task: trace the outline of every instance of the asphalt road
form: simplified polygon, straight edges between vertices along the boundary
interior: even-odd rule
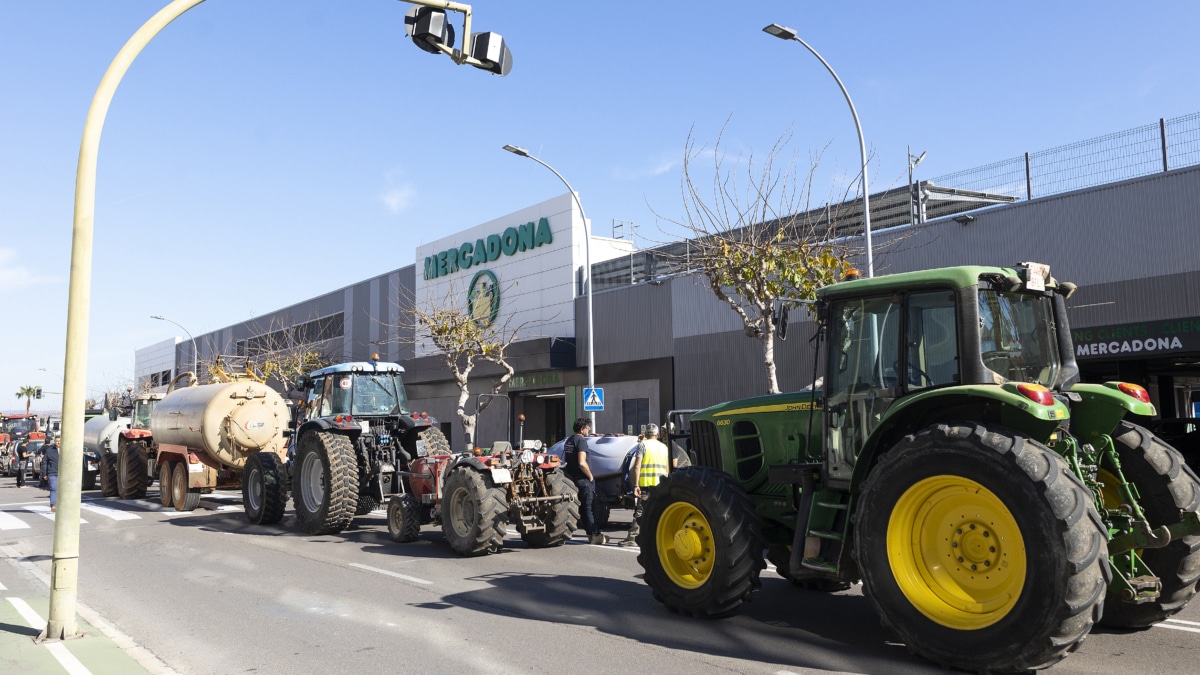
[[[661,673],[928,673],[942,670],[910,655],[884,631],[858,587],[834,595],[800,590],[768,570],[762,588],[738,616],[715,622],[672,615],[650,597],[633,549],[587,545],[582,536],[556,549],[531,550],[511,531],[504,552],[480,558],[460,559],[445,544],[439,527],[425,526],[418,542],[398,545],[389,539],[382,510],[356,519],[352,528],[336,536],[308,536],[297,531],[291,512],[279,526],[252,526],[246,521],[236,492],[207,495],[196,512],[181,514],[158,506],[156,493],[143,502],[103,499],[95,492],[84,492],[79,599],[180,674],[264,673],[317,674],[387,670],[432,673],[611,673],[635,671]],[[1195,672],[1195,656],[1200,645],[1200,603],[1194,603],[1168,623],[1141,632],[1121,633],[1097,629],[1077,652],[1047,672],[1064,673]],[[15,567],[18,557],[49,572],[53,525],[43,490],[13,488],[13,479],[0,479],[0,545]],[[609,536],[622,537],[631,512],[615,510]]]

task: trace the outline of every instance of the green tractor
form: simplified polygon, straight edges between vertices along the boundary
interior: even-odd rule
[[[695,465],[669,473],[647,503],[638,559],[655,597],[673,611],[710,618],[729,615],[750,597],[768,560],[794,584],[818,591],[843,590],[858,580],[883,622],[915,653],[949,668],[996,672],[1045,668],[1077,649],[1095,623],[1124,628],[1148,627],[1180,611],[1195,593],[1200,570],[1200,481],[1175,450],[1130,419],[1155,414],[1146,389],[1130,383],[1081,384],[1064,306],[1075,285],[1054,281],[1046,265],[1023,263],[1012,268],[957,267],[846,281],[821,289],[814,307],[819,331],[817,358],[824,356],[824,383],[807,390],[714,405],[690,417]]]

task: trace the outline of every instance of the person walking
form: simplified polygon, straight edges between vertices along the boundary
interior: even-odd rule
[[[576,485],[581,504],[579,526],[587,534],[589,544],[601,545],[607,543],[607,539],[601,532],[595,515],[596,491],[594,477],[588,462],[588,449],[586,436],[591,432],[591,424],[588,418],[580,417],[573,424],[573,435],[566,440],[564,447],[565,473]]]
[[[59,453],[59,448],[55,439],[51,438],[47,440],[43,449],[44,457],[44,474],[47,478],[49,487],[49,498],[51,513],[56,511],[58,477]]]
[[[636,538],[640,531],[640,522],[644,509],[644,504],[650,493],[668,473],[668,461],[672,468],[677,467],[677,459],[673,459],[667,446],[658,439],[659,427],[652,423],[647,426],[644,440],[638,445],[630,468],[629,479],[633,486],[634,497],[636,501],[631,525],[627,537],[617,544],[622,547],[631,547],[636,545]]]
[[[27,463],[28,447],[28,440],[23,438],[16,448],[17,464],[17,487],[25,487],[25,475]]]

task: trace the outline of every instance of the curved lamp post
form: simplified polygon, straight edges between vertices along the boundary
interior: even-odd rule
[[[825,59],[814,49],[810,45],[800,38],[794,30],[777,24],[771,24],[762,30],[767,33],[784,40],[790,40],[800,43],[823,64],[836,81],[843,94],[852,114],[857,131],[860,148],[862,179],[863,205],[863,214],[866,250],[867,272],[867,278],[873,277],[873,260],[872,237],[869,204],[868,169],[867,157],[862,129],[855,107],[848,92],[837,74]]]
[[[61,458],[59,477],[59,506],[54,530],[48,624],[38,639],[65,639],[76,635],[76,603],[79,553],[78,540],[82,471],[82,441],[91,285],[96,168],[101,130],[115,91],[130,66],[148,43],[170,23],[205,0],[174,0],[139,28],[119,51],[102,78],[87,114],[78,160],[68,301]],[[511,56],[498,33],[470,33],[471,6],[447,0],[401,0],[409,4],[424,6],[411,8],[405,18],[406,30],[416,45],[429,52],[448,54],[456,64],[468,64],[502,76],[511,68]],[[453,31],[443,15],[437,14],[444,9],[464,15],[463,50],[453,47]]]
[[[149,318],[165,321],[174,324],[186,333],[191,341],[193,354],[193,364],[192,373],[197,379],[199,378],[198,367],[198,351],[196,342],[190,332],[181,324],[175,321],[160,315],[153,315]]]
[[[580,211],[583,221],[585,237],[585,271],[584,280],[587,296],[587,337],[588,351],[587,355],[588,369],[588,387],[594,389],[595,385],[594,366],[594,339],[592,305],[591,264],[590,249],[590,231],[584,209],[577,193],[563,176],[549,164],[532,155],[522,147],[504,144],[503,149],[519,156],[525,157],[534,161],[548,169],[567,187]],[[589,416],[592,427],[592,432],[596,433],[594,410]]]

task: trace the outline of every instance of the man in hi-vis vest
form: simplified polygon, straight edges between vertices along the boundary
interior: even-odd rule
[[[640,530],[640,520],[644,511],[644,504],[650,492],[668,472],[668,461],[673,469],[677,464],[667,446],[658,440],[659,428],[656,424],[649,424],[646,429],[645,438],[638,446],[630,468],[630,481],[634,486],[633,490],[636,501],[633,518],[627,538],[617,544],[623,547],[636,546],[635,540]]]

